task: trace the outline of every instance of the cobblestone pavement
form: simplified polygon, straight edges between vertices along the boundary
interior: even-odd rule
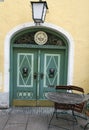
[[[0,130],[48,130],[48,124],[52,116],[54,109],[49,107],[13,107],[15,108],[4,109],[0,109]],[[52,124],[49,129],[50,130],[62,130],[64,129],[60,127],[62,127],[66,128],[68,130],[83,130],[83,127],[80,127],[80,125],[84,126],[87,122],[88,121],[79,117],[77,117],[78,121],[78,124],[76,124],[69,120],[72,118],[71,114],[70,114],[66,112],[61,112],[61,114],[59,114],[59,118],[57,120],[55,116],[54,117],[51,123]],[[65,121],[63,118],[63,117],[66,119]],[[88,128],[87,130],[89,130]]]

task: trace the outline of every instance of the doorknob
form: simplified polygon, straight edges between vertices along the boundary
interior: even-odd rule
[[[37,73],[35,71],[34,75],[34,79],[37,79]]]

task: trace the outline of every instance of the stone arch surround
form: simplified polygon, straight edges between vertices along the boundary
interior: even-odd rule
[[[6,103],[7,101],[7,106],[9,106],[9,90],[10,86],[9,88],[10,84],[10,42],[12,37],[19,32],[24,30],[25,29],[26,31],[26,27],[28,29],[29,27],[29,29],[36,26],[34,23],[26,23],[22,24],[18,26],[17,26],[11,30],[11,31],[7,33],[5,40],[4,47],[4,94],[5,92],[8,96],[6,97],[8,97]],[[67,31],[60,27],[49,23],[44,23],[39,26],[43,27],[41,26],[48,28],[48,29],[52,29],[56,32],[57,32],[64,37],[67,41],[69,50],[68,51],[68,69],[67,82],[68,86],[70,84],[72,84],[73,76],[73,70],[74,54],[74,42],[72,37]]]

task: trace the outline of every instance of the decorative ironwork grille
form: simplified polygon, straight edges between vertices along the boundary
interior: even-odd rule
[[[15,39],[14,44],[29,44],[33,45],[36,44],[34,40],[34,36],[36,32],[37,34],[37,31],[33,31],[35,32],[30,32],[23,34],[19,36]],[[66,46],[66,45],[62,38],[59,37],[53,34],[46,32],[45,31],[46,35],[47,33],[48,39],[45,45],[55,45],[62,46]]]

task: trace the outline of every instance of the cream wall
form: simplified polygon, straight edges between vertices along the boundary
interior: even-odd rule
[[[89,16],[88,11],[89,13],[89,6],[88,8],[89,2],[89,0],[78,0],[80,1],[74,0],[55,0],[57,1],[51,0],[47,0],[48,5],[49,9],[46,16],[46,20],[45,21],[61,27],[71,34],[74,40],[74,67],[73,80],[73,84],[78,85],[82,87],[84,87],[85,91],[89,93],[89,50],[89,42],[88,44],[89,38]],[[5,38],[8,32],[13,28],[21,24],[29,22],[33,22],[32,17],[31,10],[31,6],[29,0],[4,0],[4,2],[0,2],[0,88],[1,90],[0,91],[3,91],[4,77],[4,44]]]

